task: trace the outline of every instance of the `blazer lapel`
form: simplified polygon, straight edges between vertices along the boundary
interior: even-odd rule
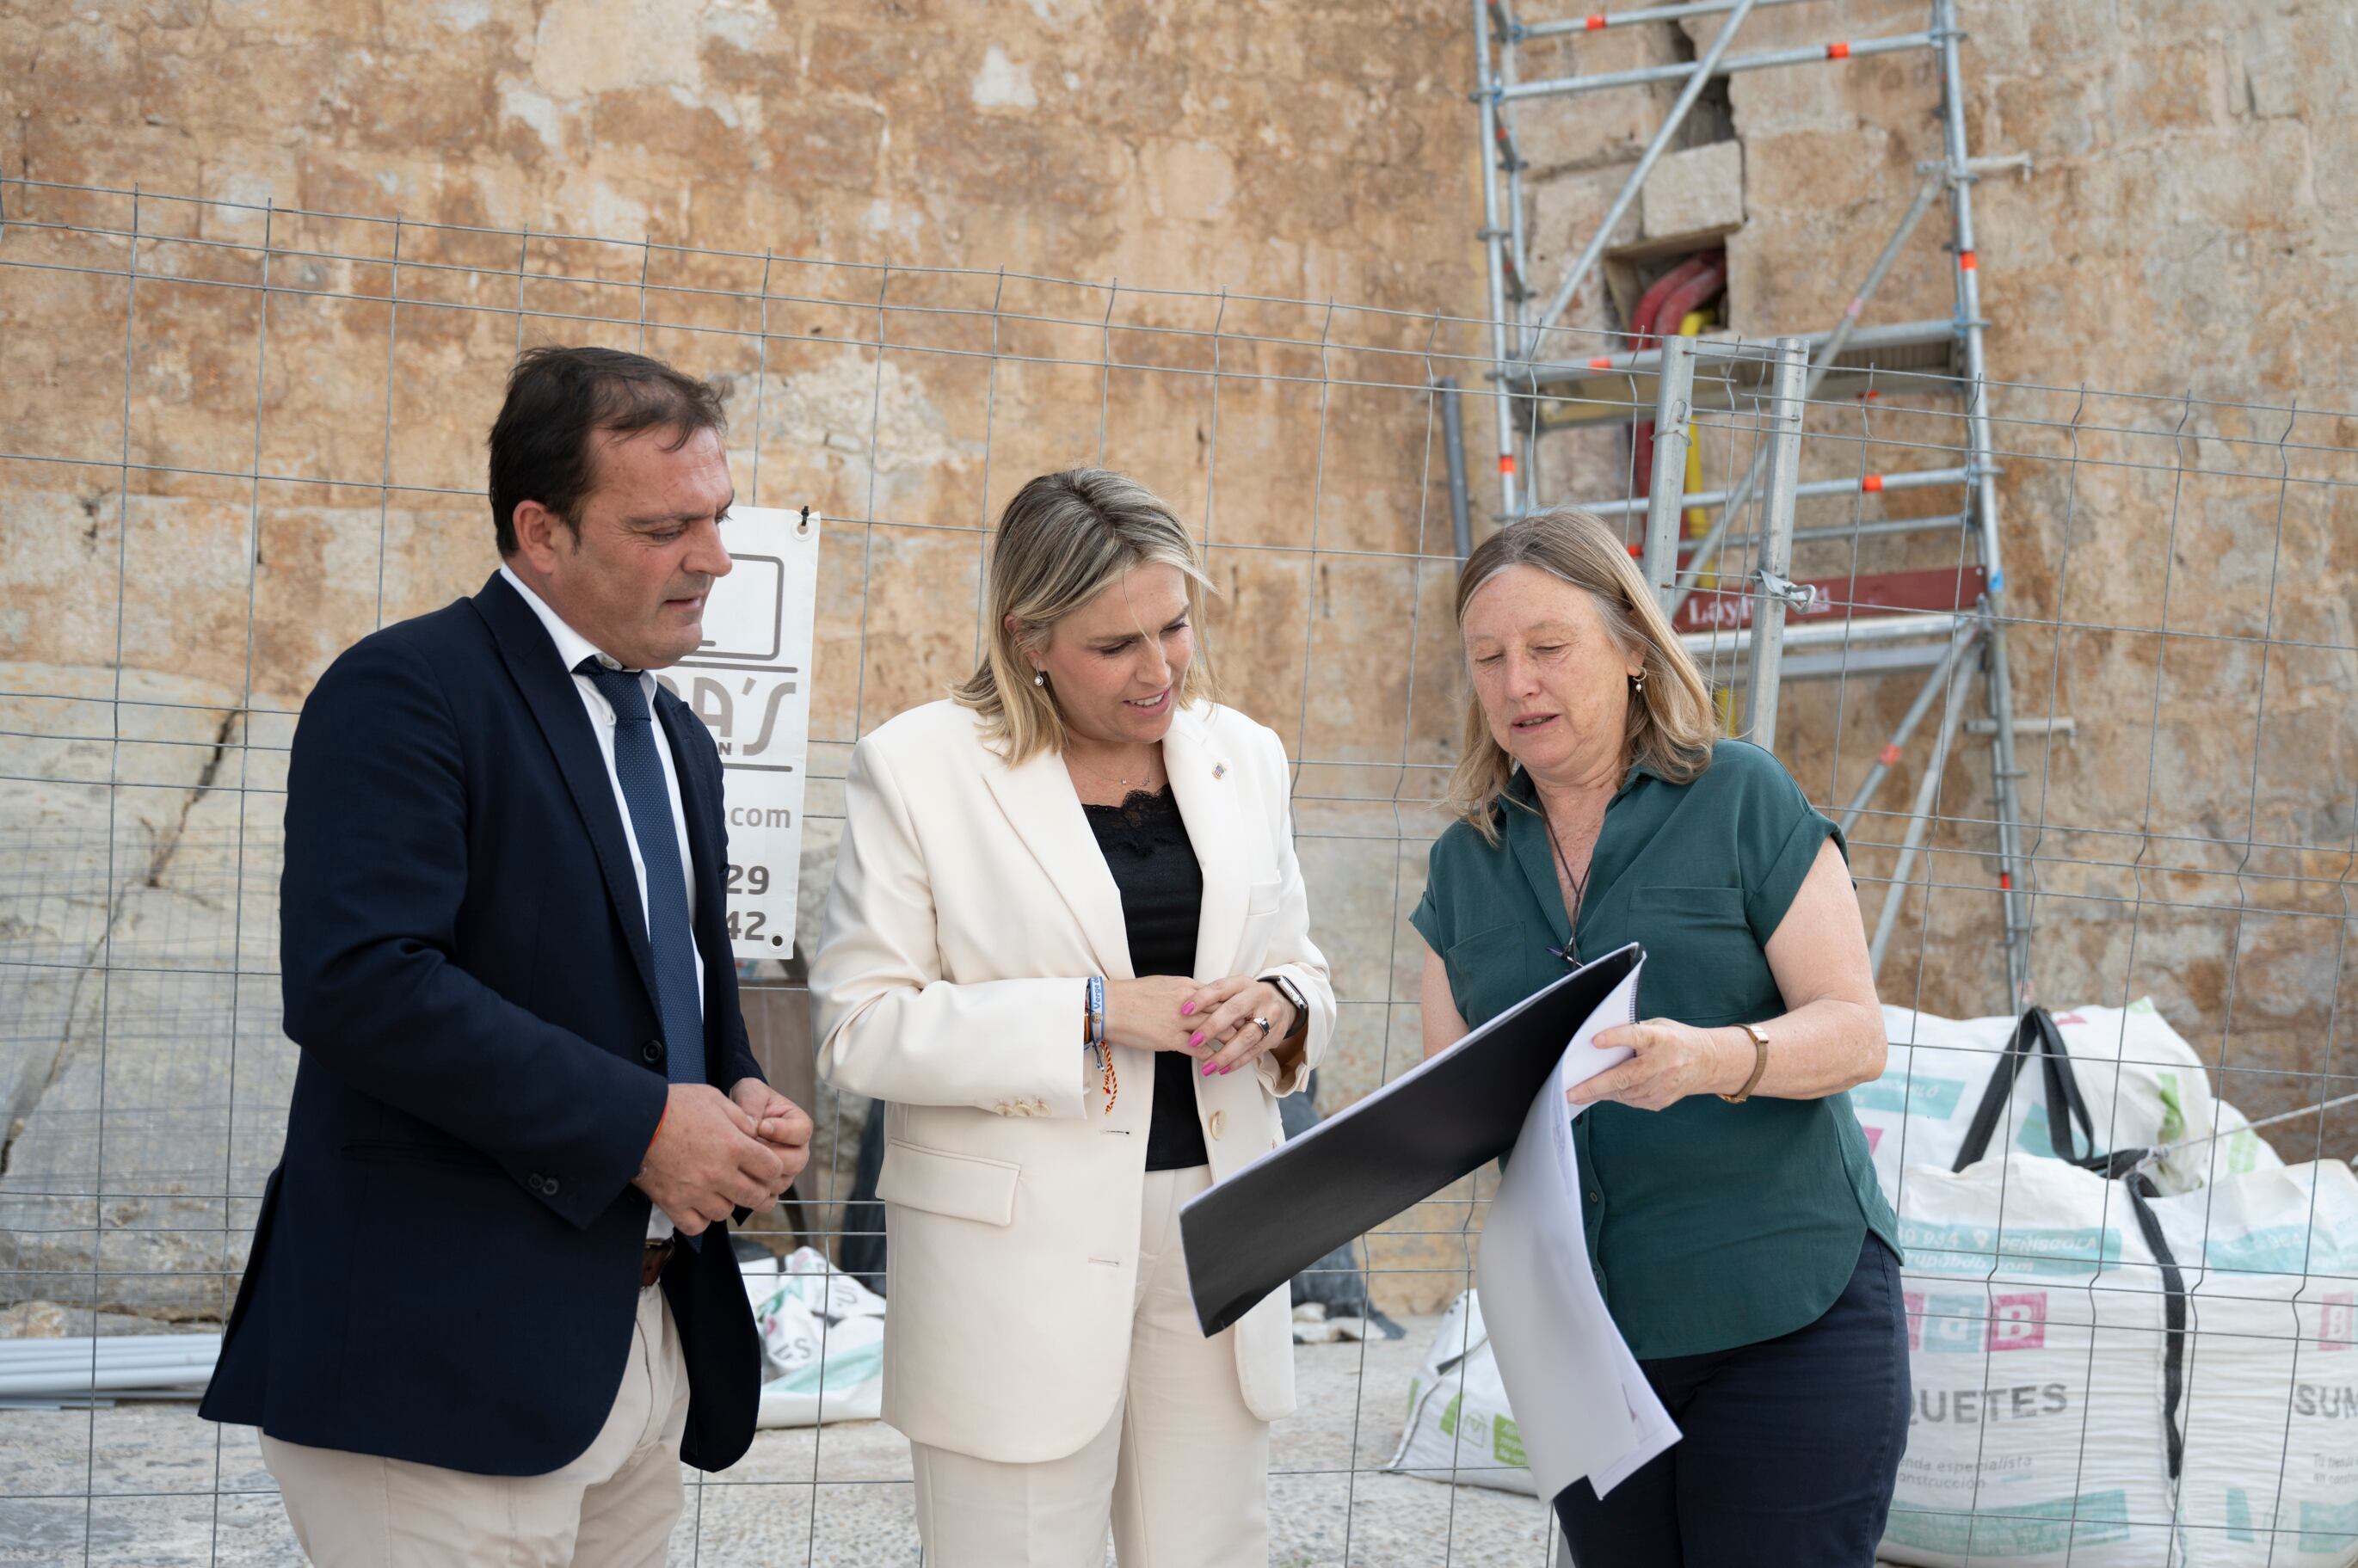
[[[496,573],[471,602],[492,630],[504,662],[557,760],[560,774],[583,819],[611,903],[651,1005],[655,995],[645,918],[614,792],[579,691],[536,616]]]
[[[994,756],[985,758],[982,772],[991,792],[1017,834],[1043,869],[1079,924],[1104,974],[1109,979],[1134,979],[1120,894],[1059,753],[1050,750],[1011,768]]]
[[[1204,883],[1195,954],[1195,979],[1209,980],[1229,974],[1249,911],[1250,868],[1245,861],[1242,810],[1238,802],[1241,783],[1233,761],[1215,750],[1200,715],[1183,709],[1175,717],[1163,742],[1164,761],[1175,798],[1203,873]]]

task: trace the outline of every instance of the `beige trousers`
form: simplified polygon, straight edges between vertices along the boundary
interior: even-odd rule
[[[1102,1568],[1109,1524],[1120,1568],[1267,1568],[1267,1481],[1270,1428],[1246,1407],[1239,1384],[1233,1328],[1206,1340],[1195,1318],[1180,1245],[1180,1205],[1209,1184],[1208,1167],[1146,1174],[1130,1356],[1126,1390],[1106,1428],[1076,1454],[1042,1464],[1004,1464],[912,1443],[917,1519],[926,1568]]]
[[[298,1541],[310,1562],[321,1568],[407,1568],[446,1564],[479,1568],[661,1568],[683,1500],[678,1451],[687,1415],[688,1386],[678,1335],[660,1288],[642,1290],[630,1355],[614,1405],[598,1435],[581,1455],[556,1472],[535,1476],[493,1476],[260,1437],[263,1458],[278,1483]]]

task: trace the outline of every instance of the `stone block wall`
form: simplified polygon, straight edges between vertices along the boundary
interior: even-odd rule
[[[781,0],[484,0],[406,6],[114,0],[66,14],[0,8],[0,164],[12,178],[143,190],[134,258],[130,197],[7,187],[0,331],[0,649],[11,708],[0,831],[25,851],[1,898],[1,1294],[197,1318],[219,1314],[275,1146],[292,1049],[275,1030],[274,770],[300,697],[333,654],[373,626],[472,590],[492,568],[481,438],[518,341],[639,342],[729,386],[740,493],[838,518],[824,554],[802,941],[815,936],[848,742],[968,667],[983,527],[1024,478],[1084,460],[1132,469],[1204,525],[1221,592],[1210,640],[1233,701],[1275,725],[1302,761],[1301,851],[1345,1006],[1321,1099],[1334,1109],[1414,1058],[1419,944],[1407,925],[1458,719],[1445,487],[1429,370],[1480,386],[1486,352],[1467,7],[1437,0],[1221,5],[905,0],[859,13]],[[2075,719],[2071,739],[2024,750],[2040,830],[2039,988],[2057,1002],[2153,996],[2255,1115],[2347,1089],[2348,1056],[2341,893],[2350,857],[2358,567],[2343,497],[2358,430],[2338,418],[2170,403],[2199,394],[2323,410],[2358,406],[2342,289],[2354,265],[2333,157],[2358,61],[2351,21],[2325,4],[1965,3],[1967,114],[1978,151],[2030,153],[2038,172],[1979,187],[1988,342],[1996,398],[2016,613],[2014,673],[2018,707]],[[1739,178],[1727,311],[1752,336],[1830,325],[1939,144],[1929,57],[1738,75],[1705,99],[1674,163]],[[1943,780],[1930,919],[1904,917],[1886,993],[1952,1014],[2003,1010],[1978,745]],[[1520,114],[1535,281],[1544,287],[1585,242],[1671,94],[1657,87]],[[1886,680],[1790,692],[1783,752],[1816,798],[1845,796],[1909,695]],[[1818,415],[1809,477],[1928,464],[1960,438],[1954,403]],[[1470,1184],[1379,1243],[1379,1298],[1423,1308],[1454,1292],[1479,1211]],[[1758,12],[1738,51],[1921,27],[1918,0],[1819,0]],[[1531,58],[1527,75],[1693,59],[1716,21],[1574,38]],[[1945,316],[1952,299],[1936,213],[1867,319]],[[1544,476],[1553,494],[1621,494],[1627,436],[1557,438]],[[1863,570],[1955,560],[1954,539],[1931,536],[1864,550]],[[1898,824],[1859,831],[1870,920]],[[1892,492],[1866,515],[1933,514],[1954,496]],[[1620,238],[1674,226],[1669,183]],[[1705,449],[1713,481],[1747,455],[1732,427]],[[1886,785],[1887,808],[1915,789],[1920,741]],[[1569,321],[1621,325],[1595,285]],[[1479,490],[1489,411],[1465,406]],[[1804,575],[1850,570],[1848,550],[1818,546]]]

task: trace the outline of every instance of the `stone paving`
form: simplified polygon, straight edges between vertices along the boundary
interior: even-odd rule
[[[301,1562],[249,1428],[218,1429],[198,1419],[190,1403],[155,1403],[90,1411],[0,1411],[0,1565],[82,1563],[128,1568],[295,1568]],[[1457,1563],[1492,1568],[1549,1568],[1547,1518],[1534,1498],[1376,1473],[1398,1440],[1412,1376],[1436,1325],[1432,1317],[1411,1317],[1401,1340],[1351,1344],[1303,1346],[1296,1352],[1302,1406],[1273,1435],[1271,1568],[1442,1568]],[[918,1562],[905,1443],[882,1422],[762,1433],[744,1462],[693,1488],[671,1562],[698,1568],[774,1568],[807,1563],[829,1568],[914,1568]]]

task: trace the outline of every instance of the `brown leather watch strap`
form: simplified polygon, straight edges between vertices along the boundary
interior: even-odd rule
[[[1717,1097],[1729,1104],[1742,1104],[1750,1097],[1765,1074],[1768,1063],[1769,1041],[1764,1030],[1756,1023],[1737,1024],[1751,1036],[1756,1051],[1756,1058],[1753,1069],[1742,1088],[1733,1095],[1722,1093]]]

